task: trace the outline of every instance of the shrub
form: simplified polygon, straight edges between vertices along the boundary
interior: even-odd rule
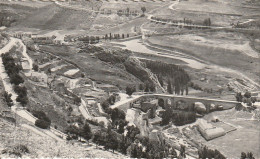
[[[19,144],[21,145],[18,145],[14,147],[11,149],[6,149],[2,150],[2,154],[10,153],[8,154],[13,155],[14,155],[18,157],[22,157],[22,154],[27,153],[29,153],[29,148],[28,150],[27,146],[23,145]]]

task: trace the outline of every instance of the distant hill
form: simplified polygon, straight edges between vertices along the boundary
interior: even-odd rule
[[[36,6],[34,5],[28,6],[28,2],[27,5],[23,5],[14,3],[1,3],[0,8],[0,14],[4,22],[0,24],[5,26],[7,17],[11,17],[11,21],[9,25],[9,22],[7,27],[9,27],[11,23],[12,28],[33,28],[45,30],[71,29],[77,29],[82,30],[80,29],[86,30],[90,28],[95,17],[94,13],[84,10],[77,10],[61,7],[54,3],[50,3],[46,5]]]
[[[75,10],[66,8],[63,8],[53,3],[53,4],[48,5],[38,9],[34,12],[30,14],[27,15],[25,19],[20,19],[16,27],[25,27],[43,29],[88,29],[92,23],[92,20],[90,19],[91,15],[91,13],[86,11]]]

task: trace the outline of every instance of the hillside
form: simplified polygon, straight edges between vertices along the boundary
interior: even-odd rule
[[[105,156],[109,158],[120,158],[125,157],[111,152],[96,148],[96,145],[83,145],[79,143],[68,142],[64,141],[56,141],[49,137],[39,135],[27,128],[19,126],[15,127],[15,125],[0,118],[1,133],[0,144],[0,157],[18,157],[15,155],[10,153],[18,151],[13,149],[19,145],[25,145],[28,149],[30,153],[20,153],[23,155],[20,157],[33,157],[31,158],[40,157],[71,157],[75,158],[86,157],[93,158],[91,157],[100,158]]]
[[[64,8],[62,8],[53,3],[53,4],[48,5],[40,8],[31,14],[27,15],[25,19],[20,19],[16,27],[25,27],[41,29],[47,30],[50,29],[88,29],[91,24],[91,22],[90,17],[91,13],[84,11],[75,10]]]

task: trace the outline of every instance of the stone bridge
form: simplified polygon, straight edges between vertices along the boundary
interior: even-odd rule
[[[234,107],[238,104],[240,104],[240,102],[227,100],[216,99],[201,97],[187,96],[183,96],[168,94],[143,94],[138,97],[123,103],[120,103],[122,104],[115,107],[119,107],[117,108],[124,110],[126,113],[126,110],[130,108],[130,106],[136,102],[137,101],[144,99],[154,98],[157,99],[162,99],[164,100],[164,104],[169,106],[176,102],[177,101],[183,101],[188,104],[186,105],[191,105],[196,102],[200,102],[204,104],[204,105],[208,105],[212,104],[219,105],[223,106],[223,109],[230,109]]]

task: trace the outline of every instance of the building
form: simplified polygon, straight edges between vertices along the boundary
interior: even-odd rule
[[[206,121],[207,120],[202,119],[198,119],[198,129],[202,135],[206,140],[211,140],[218,137],[225,135],[226,133],[224,129],[220,127],[215,127],[211,124]]]

